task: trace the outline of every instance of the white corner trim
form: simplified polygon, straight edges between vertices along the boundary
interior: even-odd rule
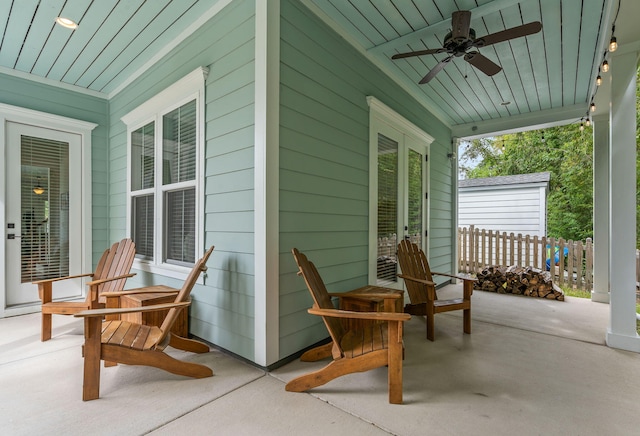
[[[187,94],[199,92],[202,88],[208,76],[209,70],[207,67],[199,67],[149,99],[122,117],[121,120],[128,126],[133,126],[157,112],[159,108],[164,108],[176,101],[182,100]]]
[[[278,361],[280,352],[279,311],[279,151],[280,21],[280,0],[258,1],[256,3],[255,32],[255,43],[254,168],[254,257],[255,279],[254,318],[254,361],[258,364],[266,367]]]
[[[425,132],[420,128],[406,119],[405,118],[373,96],[366,96],[367,102],[371,110],[372,115],[386,119],[401,127],[405,132],[419,141],[424,143],[428,146],[436,139]]]

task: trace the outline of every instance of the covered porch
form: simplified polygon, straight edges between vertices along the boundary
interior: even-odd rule
[[[463,335],[461,315],[455,312],[438,315],[435,343],[425,340],[424,318],[414,317],[405,325],[404,406],[392,406],[387,403],[386,368],[345,376],[307,393],[289,393],[284,390],[285,381],[327,362],[305,363],[294,360],[270,373],[217,349],[204,355],[186,357],[213,367],[214,378],[191,380],[148,367],[122,366],[102,369],[102,398],[96,402],[82,403],[82,321],[72,317],[54,317],[54,340],[40,343],[38,313],[0,319],[0,409],[4,418],[3,433],[10,434],[165,434],[348,434],[532,434],[629,434],[637,430],[640,379],[636,376],[640,355],[605,346],[609,305],[569,297],[561,302],[475,291],[474,296],[472,335]],[[450,285],[441,290],[444,297],[458,285]]]

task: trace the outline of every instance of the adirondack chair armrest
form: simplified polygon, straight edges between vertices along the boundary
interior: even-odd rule
[[[155,289],[151,290],[148,288],[141,288],[139,289],[135,289],[102,293],[98,296],[107,298],[114,297],[119,297],[123,296],[141,294],[152,293],[177,294],[180,290],[175,288],[167,289]]]
[[[58,281],[66,280],[85,277],[92,276],[93,276],[93,273],[87,273],[85,274],[76,275],[70,276],[60,277],[58,278],[44,279],[32,282],[32,284],[41,285],[41,284],[50,283]]]
[[[95,317],[102,317],[108,315],[117,315],[129,313],[134,313],[141,312],[139,313],[148,312],[159,311],[174,308],[180,308],[189,306],[191,304],[190,300],[185,302],[167,303],[147,306],[127,308],[112,308],[98,309],[84,310],[73,315],[76,317],[88,318]]]
[[[346,298],[363,298],[386,299],[399,299],[403,297],[402,293],[398,292],[390,293],[362,293],[349,292],[345,293],[328,293],[329,297]]]
[[[465,281],[469,281],[474,282],[478,280],[476,278],[463,276],[449,274],[447,273],[443,273],[431,271],[432,274],[435,275],[443,276],[457,279]]]
[[[136,275],[136,273],[129,273],[131,274],[126,274],[118,276],[97,280],[86,283],[87,286],[94,286],[102,284],[111,281],[124,279],[132,277]]]
[[[406,280],[408,280],[428,285],[429,286],[435,286],[436,284],[435,282],[423,279],[421,279],[409,276],[402,274],[398,274],[397,276]]]
[[[392,321],[401,322],[410,320],[411,316],[407,313],[385,312],[358,312],[335,309],[331,309],[309,308],[308,313],[315,315],[339,318],[362,319],[380,321]]]

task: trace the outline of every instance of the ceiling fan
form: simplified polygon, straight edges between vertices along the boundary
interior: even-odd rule
[[[443,48],[421,50],[393,55],[392,60],[431,54],[448,53],[449,55],[438,63],[429,73],[420,80],[419,84],[424,84],[430,81],[439,72],[455,57],[464,56],[464,60],[490,77],[503,69],[488,58],[479,53],[476,49],[512,39],[537,33],[542,29],[542,24],[537,21],[514,27],[477,38],[474,29],[470,28],[471,11],[457,11],[452,13],[452,30],[445,36]]]

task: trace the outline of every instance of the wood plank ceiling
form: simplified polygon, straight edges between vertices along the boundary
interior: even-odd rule
[[[136,72],[140,70],[168,45],[198,24],[217,3],[224,3],[216,0],[22,0],[0,0],[0,72],[14,71],[105,94],[111,93],[124,83]],[[78,29],[72,30],[54,24],[57,16],[69,18],[78,23]]]
[[[605,0],[333,0],[302,0],[317,14],[365,53],[450,126],[476,124],[492,120],[569,107],[573,113],[587,111],[599,62],[604,54],[599,51],[601,34],[607,34],[606,12],[610,2]],[[471,10],[471,26],[479,37],[534,21],[541,21],[543,28],[541,32],[479,49],[480,53],[502,67],[502,71],[490,78],[458,56],[427,84],[418,85],[419,80],[441,60],[446,57],[447,53],[391,60],[394,54],[442,47],[445,34],[451,30],[451,14],[458,10]]]
[[[462,126],[552,110],[587,110],[601,54],[602,39],[607,37],[609,13],[615,0],[300,0],[367,56],[449,126]],[[148,66],[170,46],[200,25],[221,5],[228,4],[227,0],[0,0],[0,71],[81,88],[103,96],[111,96]],[[490,78],[459,57],[455,58],[429,83],[418,86],[418,81],[444,57],[447,53],[393,60],[392,55],[406,51],[439,48],[451,26],[451,13],[458,10],[471,10],[471,25],[478,37],[534,21],[542,21],[542,32],[480,49],[480,53],[502,67],[502,71]],[[64,16],[79,22],[79,27],[74,31],[53,24],[56,16]]]

